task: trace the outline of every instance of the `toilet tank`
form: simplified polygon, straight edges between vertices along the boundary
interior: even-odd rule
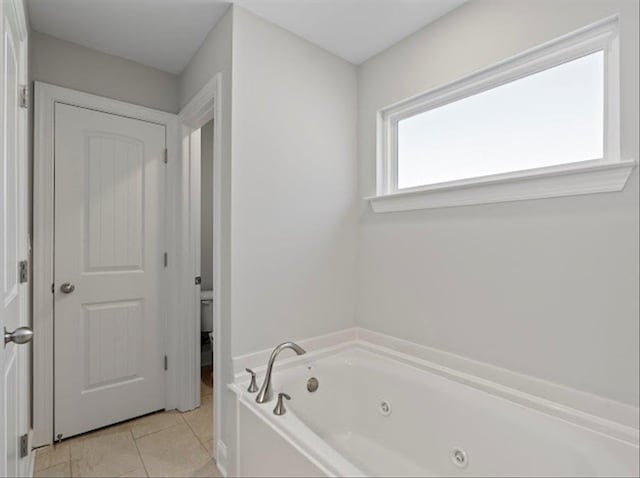
[[[201,332],[213,332],[213,290],[202,290],[201,293]]]

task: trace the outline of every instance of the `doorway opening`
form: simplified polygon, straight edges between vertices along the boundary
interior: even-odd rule
[[[199,276],[200,288],[200,396],[201,406],[211,412],[213,410],[211,401],[213,396],[214,378],[213,370],[214,356],[213,351],[215,330],[214,326],[213,293],[213,149],[214,133],[213,120],[210,120],[192,135],[192,141],[198,141],[199,135],[199,158],[194,156],[193,161],[199,161],[199,168],[196,164],[194,169],[200,172],[199,185],[200,192],[199,196],[200,204],[196,207],[200,212],[199,230],[200,244],[200,272]],[[206,420],[207,425],[212,428],[212,420]],[[193,182],[198,183],[197,176]],[[195,184],[196,189],[199,184]]]
[[[221,107],[222,83],[222,73],[217,73],[189,102],[178,115],[181,124],[182,158],[180,165],[180,209],[182,213],[181,242],[187,246],[183,251],[183,267],[181,273],[180,289],[188,300],[180,304],[182,314],[188,318],[182,325],[190,324],[183,346],[189,355],[184,363],[184,373],[181,378],[182,389],[181,410],[190,410],[194,408],[199,412],[203,429],[212,440],[205,445],[212,448],[214,458],[220,469],[224,468],[226,458],[225,447],[221,440],[221,419],[220,380],[222,376],[220,340],[221,303],[222,251],[220,237],[222,229],[221,187],[222,157],[221,125],[224,120]]]

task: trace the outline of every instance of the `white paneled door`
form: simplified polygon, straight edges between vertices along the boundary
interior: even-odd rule
[[[0,327],[4,332],[5,340],[0,349],[0,370],[2,374],[0,396],[0,476],[27,476],[29,451],[28,432],[30,427],[29,418],[29,341],[32,334],[29,327],[27,267],[28,247],[27,169],[27,153],[26,132],[27,110],[21,107],[21,84],[26,84],[26,30],[22,5],[19,1],[1,1],[0,8],[2,46],[0,53],[1,72],[0,113]]]
[[[55,104],[55,186],[54,331],[54,437],[65,438],[164,408],[164,338],[159,303],[164,265],[164,250],[165,126],[60,103]]]

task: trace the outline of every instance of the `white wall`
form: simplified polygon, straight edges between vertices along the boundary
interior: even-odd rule
[[[222,387],[222,440],[227,447],[226,470],[233,475],[235,459],[235,397],[223,386],[233,380],[231,357],[265,348],[271,348],[283,340],[307,337],[352,326],[355,318],[355,268],[357,233],[356,99],[356,67],[237,7],[232,7],[214,28],[180,77],[180,103],[183,107],[218,71],[223,75],[222,109],[222,200],[223,220],[221,236],[223,254],[221,290],[222,309],[220,337],[223,377],[216,377],[216,386]]]
[[[213,138],[214,132],[213,121],[210,121],[201,128],[201,237],[201,290],[211,290],[213,286],[212,280],[213,228]]]
[[[357,321],[359,325],[637,406],[639,402],[639,253],[638,172],[636,168],[624,192],[555,199],[377,215],[361,202]],[[471,1],[359,67],[359,124],[360,198],[375,193],[375,112],[380,108],[457,78],[606,16],[620,12],[622,100],[622,157],[638,159],[638,3],[634,1],[587,1],[529,0],[517,1]]]
[[[354,325],[355,315],[355,268],[357,233],[356,100],[356,71],[354,66],[241,8],[235,7],[233,41],[232,280],[233,356],[273,347],[282,342],[326,333]]]
[[[226,13],[210,31],[202,44],[180,76],[179,83],[179,97],[180,107],[184,107],[188,102],[216,73],[221,72],[225,75],[225,80],[230,89],[232,47],[233,9],[229,8]]]
[[[30,34],[30,81],[37,80],[77,90],[173,113],[177,112],[179,107],[178,92],[178,76],[88,48],[55,38],[32,30]]]
[[[638,401],[638,172],[623,193],[374,216],[361,198],[375,191],[375,110],[384,106],[487,65],[621,9],[623,50],[623,151],[626,157],[638,157],[637,5],[606,2],[546,2],[471,2],[356,69],[351,65],[240,8],[233,6],[211,32],[180,78],[180,105],[184,105],[215,73],[223,73],[222,178],[223,258],[221,346],[224,375],[216,378],[219,387],[232,381],[231,357],[275,346],[278,342],[330,332],[356,323],[393,335],[637,405]],[[228,446],[227,471],[232,474],[235,457],[234,395],[222,390],[222,441]]]

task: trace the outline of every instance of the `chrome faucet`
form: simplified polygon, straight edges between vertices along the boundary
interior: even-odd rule
[[[256,403],[264,403],[268,402],[274,397],[271,388],[271,378],[273,366],[276,358],[280,352],[286,349],[292,349],[298,355],[306,354],[306,351],[296,344],[292,342],[284,342],[276,347],[271,354],[269,359],[264,382],[256,398]]]
[[[280,416],[286,414],[286,409],[284,403],[284,399],[289,400],[292,398],[287,394],[282,392],[278,394],[278,397],[276,406],[273,411],[274,414]]]

